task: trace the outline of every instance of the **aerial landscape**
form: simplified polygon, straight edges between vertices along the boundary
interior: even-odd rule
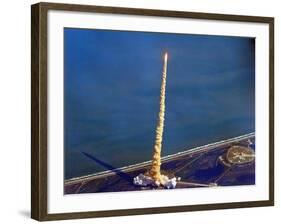
[[[64,163],[65,170],[64,193],[71,194],[148,190],[251,185],[255,185],[255,42],[254,38],[184,34],[141,32],[69,28],[64,28],[64,35]]]

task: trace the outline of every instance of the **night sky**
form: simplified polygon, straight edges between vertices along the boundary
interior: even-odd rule
[[[119,167],[145,161],[151,159],[158,113],[159,109],[159,98],[163,60],[163,55],[166,50],[169,54],[167,76],[166,99],[166,112],[162,155],[172,154],[186,149],[229,138],[255,131],[255,42],[254,38],[198,35],[139,32],[113,31],[70,28],[64,28],[64,137],[65,159],[65,178],[69,178],[93,173],[105,170],[105,168],[86,157],[82,152],[89,153],[99,159],[115,167]]]

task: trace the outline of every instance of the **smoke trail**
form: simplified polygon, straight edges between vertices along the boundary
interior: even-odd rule
[[[161,182],[162,177],[160,167],[161,169],[161,157],[162,139],[164,126],[165,108],[165,97],[166,83],[167,67],[167,63],[168,55],[169,54],[165,53],[164,58],[164,62],[162,76],[162,80],[160,96],[160,109],[158,117],[158,123],[156,129],[156,135],[154,147],[154,151],[152,159],[152,166],[150,171],[150,175],[154,180],[155,181]]]

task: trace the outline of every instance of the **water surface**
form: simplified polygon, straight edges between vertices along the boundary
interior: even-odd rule
[[[91,154],[114,167],[119,167],[145,161],[151,159],[159,106],[159,98],[163,57],[165,50],[169,53],[167,77],[166,98],[166,115],[162,154],[166,155],[171,154],[190,148],[252,132],[255,130],[255,42],[254,38],[217,36],[172,34],[97,30],[70,28],[64,28],[64,129],[65,179],[89,174],[105,170],[105,168],[86,157],[83,152]]]

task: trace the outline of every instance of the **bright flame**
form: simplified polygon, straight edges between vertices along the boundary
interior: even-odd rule
[[[166,52],[164,56],[164,60],[167,61],[168,59],[168,52]]]

